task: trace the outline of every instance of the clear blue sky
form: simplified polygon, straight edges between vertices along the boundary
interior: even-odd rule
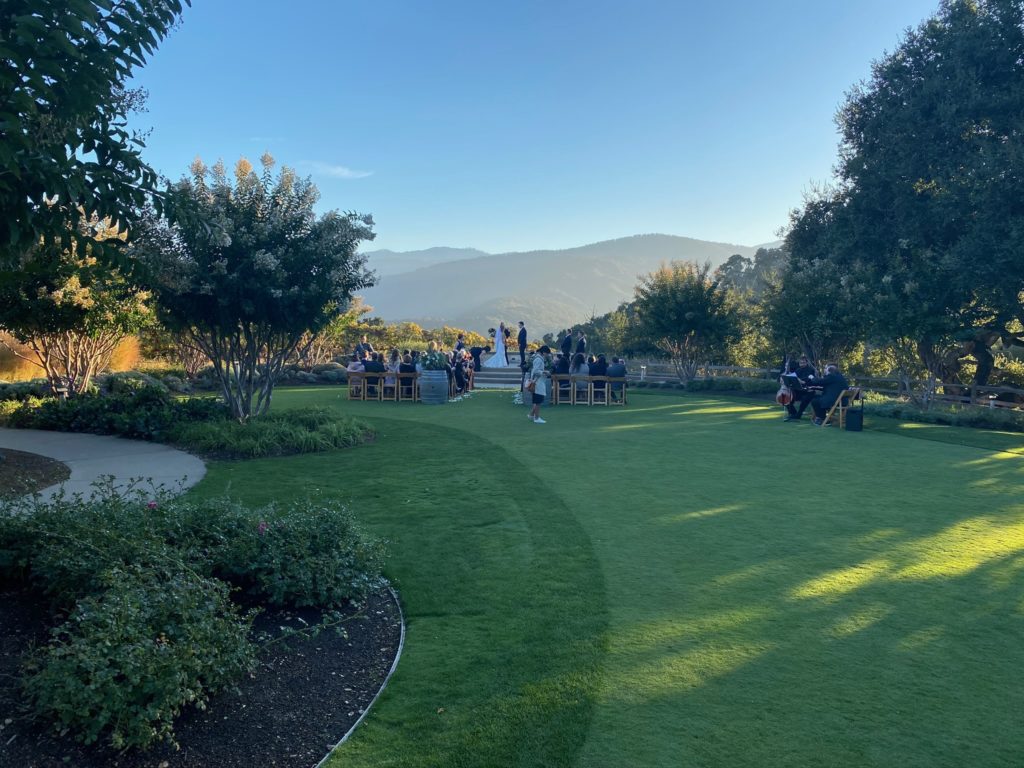
[[[633,234],[657,232],[749,245],[772,240],[811,185],[829,180],[836,157],[837,137],[833,116],[847,89],[870,73],[870,61],[896,46],[904,30],[935,12],[939,0],[737,0],[733,2],[565,0],[468,1],[324,0],[194,0],[182,23],[135,79],[150,91],[149,112],[135,119],[137,127],[152,127],[145,158],[162,173],[178,179],[194,156],[231,163],[244,154],[255,162],[263,150],[314,179],[323,194],[322,207],[373,213],[378,225],[375,247],[407,250],[443,245],[499,251],[568,247]]]

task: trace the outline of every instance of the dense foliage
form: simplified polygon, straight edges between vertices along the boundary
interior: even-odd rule
[[[49,503],[15,502],[0,513],[0,582],[25,584],[45,597],[68,618],[54,628],[48,645],[31,656],[24,678],[28,699],[35,711],[87,743],[106,738],[114,748],[143,747],[172,735],[173,718],[188,705],[204,706],[210,694],[230,684],[252,667],[256,647],[250,633],[252,614],[243,612],[228,599],[232,588],[242,588],[257,603],[328,608],[363,598],[381,584],[382,545],[361,535],[348,511],[337,503],[309,501],[251,509],[225,498],[195,502],[136,494],[121,497],[108,487],[93,501],[61,498]]]
[[[0,263],[11,267],[41,238],[69,249],[73,240],[89,240],[88,223],[93,214],[124,225],[148,202],[162,203],[154,195],[158,175],[141,160],[142,136],[127,129],[126,117],[139,106],[144,94],[126,89],[126,82],[176,24],[188,0],[6,0],[0,7]]]
[[[192,177],[175,185],[174,194],[188,214],[176,226],[154,218],[136,238],[133,252],[151,268],[163,320],[170,330],[183,334],[211,361],[232,414],[242,423],[269,410],[274,385],[288,359],[301,355],[300,343],[307,343],[348,307],[354,291],[372,284],[371,275],[364,268],[365,258],[356,252],[360,243],[374,238],[371,217],[333,211],[318,217],[312,209],[320,196],[315,186],[286,167],[274,178],[272,157],[263,155],[261,175],[245,159],[238,161],[231,181],[221,163],[209,169],[198,158],[192,165]]]

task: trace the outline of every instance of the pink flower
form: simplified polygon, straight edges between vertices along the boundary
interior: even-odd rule
[[[257,527],[258,533],[260,536],[264,535],[269,528],[269,524],[265,521],[261,521]]]
[[[154,501],[151,501],[146,504],[148,510],[149,509],[152,510],[158,508],[158,502]]]

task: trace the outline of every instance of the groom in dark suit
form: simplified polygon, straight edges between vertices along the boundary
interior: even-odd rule
[[[521,365],[525,364],[526,360],[527,336],[527,331],[525,327],[524,321],[519,321],[518,344],[521,359],[520,360]]]

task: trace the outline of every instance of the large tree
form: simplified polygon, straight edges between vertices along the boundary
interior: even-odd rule
[[[1024,318],[1024,174],[1024,3],[1020,0],[946,0],[935,16],[907,33],[895,51],[874,63],[870,79],[851,91],[838,116],[842,137],[837,190],[809,202],[796,218],[787,243],[793,262],[823,261],[839,276],[855,279],[869,287],[860,306],[874,340],[889,342],[911,339],[928,371],[949,385],[957,383],[962,358],[975,358],[977,381],[983,383],[992,367],[991,344],[1017,342],[1014,330]],[[806,239],[800,229],[807,219],[816,227],[822,205],[831,206],[830,237]]]
[[[302,356],[302,352],[333,319],[347,311],[353,292],[372,285],[372,277],[357,249],[361,242],[374,239],[372,217],[333,211],[318,217],[313,209],[319,195],[315,186],[286,167],[273,176],[274,159],[264,154],[260,175],[244,158],[237,163],[232,180],[220,163],[209,169],[198,159],[192,164],[192,176],[175,185],[171,191],[187,214],[175,226],[156,220],[137,235],[134,251],[151,270],[164,323],[172,330],[184,334],[211,360],[226,400],[236,418],[243,422],[268,410],[273,388],[287,359]]]
[[[93,240],[95,256],[104,248],[89,225],[94,216],[123,226],[152,196],[158,177],[141,159],[142,137],[127,127],[127,115],[137,107],[143,94],[124,87],[135,68],[141,66],[177,21],[189,0],[5,0],[0,5],[0,263],[15,264],[42,239],[59,241],[66,250],[73,240]]]
[[[708,362],[711,355],[724,353],[724,349],[737,338],[739,331],[738,318],[726,289],[710,277],[710,264],[699,265],[689,262],[672,262],[641,278],[635,289],[634,309],[639,333],[653,345],[669,356],[681,380],[688,381],[695,377],[700,364]]]

